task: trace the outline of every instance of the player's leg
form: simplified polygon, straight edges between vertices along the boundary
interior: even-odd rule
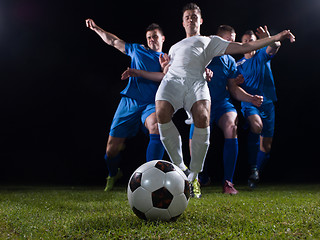
[[[256,161],[257,155],[259,148],[260,136],[263,126],[263,124],[261,118],[258,114],[254,114],[247,117],[248,122],[250,127],[248,138],[248,162],[251,169],[256,168],[257,168],[257,163]]]
[[[159,131],[161,140],[172,162],[184,171],[187,169],[185,165],[183,160],[182,147],[182,142],[180,134],[178,130],[172,120],[172,117],[174,113],[174,109],[172,105],[168,101],[162,100],[156,100],[156,113]]]
[[[257,163],[257,167],[259,171],[264,167],[270,157],[270,153],[272,144],[274,131],[275,121],[275,112],[274,105],[273,103],[269,103],[263,106],[263,116],[262,114],[263,127],[260,140],[260,151],[258,152]]]
[[[106,159],[107,165],[109,172],[109,176],[113,177],[114,176],[117,174],[119,162],[119,156],[120,152],[124,147],[125,138],[114,137],[109,135],[108,141],[107,143],[105,159]]]
[[[248,136],[248,161],[250,169],[250,173],[248,181],[249,187],[254,188],[256,183],[259,181],[259,174],[257,166],[257,157],[259,150],[260,135],[263,127],[263,124],[260,115],[256,114],[254,114],[247,117],[248,123],[249,121],[250,128]]]
[[[193,117],[194,123],[194,130],[191,145],[191,154],[190,169],[191,173],[189,174],[188,179],[192,184],[192,191],[195,197],[200,198],[201,196],[200,186],[198,180],[198,173],[202,171],[205,159],[210,143],[210,129],[209,125],[210,117],[210,101],[206,100],[199,100],[192,105],[191,112]]]
[[[210,129],[209,125],[210,115],[210,101],[206,100],[201,100],[194,103],[191,109],[194,121],[194,129],[191,146],[191,155],[190,170],[196,174],[202,171],[203,166],[204,162],[210,142]],[[193,181],[196,176],[191,176],[189,180]]]
[[[145,127],[148,129],[149,133],[149,142],[146,153],[146,158],[147,162],[153,160],[158,160],[163,159],[164,151],[164,147],[160,139],[157,120],[156,119],[156,114],[157,113],[153,112],[146,118],[145,123]]]
[[[273,137],[262,137],[261,135],[260,142],[260,149],[257,156],[257,168],[260,172],[266,164],[270,157],[271,145],[272,145]]]
[[[109,136],[106,149],[105,160],[108,170],[109,174],[107,178],[107,183],[105,189],[105,191],[109,191],[113,188],[116,181],[122,177],[122,172],[119,168],[120,160],[121,158],[120,153],[121,151],[124,147],[125,138],[120,138],[109,135]]]
[[[207,162],[205,162],[204,165],[202,172],[199,173],[198,178],[199,182],[201,186],[209,186],[211,184],[211,180],[209,176],[207,164]],[[190,126],[189,135],[189,143],[190,157],[191,155],[191,150],[192,140],[194,129],[194,124],[193,122]]]
[[[238,150],[237,127],[237,112],[231,111],[223,114],[220,118],[218,122],[218,126],[222,129],[225,138],[223,154],[224,172],[224,182],[223,191],[224,193],[237,194],[238,192],[233,185],[233,178],[237,160],[238,154]]]
[[[186,111],[192,114],[194,125],[194,130],[191,144],[191,148],[190,173],[188,179],[191,184],[191,192],[193,196],[198,198],[201,197],[200,185],[198,181],[198,173],[202,171],[204,165],[205,159],[210,143],[210,121],[211,99],[209,89],[206,81],[202,81],[194,80],[189,79],[188,84],[187,82],[188,89],[183,99],[183,106]]]
[[[122,97],[119,104],[111,125],[108,140],[106,149],[105,160],[109,173],[107,178],[107,182],[106,191],[110,191],[113,187],[116,181],[121,177],[122,173],[119,168],[119,164],[121,159],[121,151],[123,150],[124,146],[125,139],[131,137],[135,136],[139,130],[141,113],[139,106],[133,98]]]

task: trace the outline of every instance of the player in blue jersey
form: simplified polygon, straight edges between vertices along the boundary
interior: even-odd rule
[[[273,102],[277,100],[274,81],[270,64],[271,60],[279,50],[281,44],[279,41],[261,49],[244,54],[244,57],[237,62],[237,67],[239,71],[244,77],[244,83],[241,85],[248,93],[262,95],[264,99],[262,106],[258,108],[249,103],[242,102],[242,113],[249,123],[250,127],[248,138],[248,161],[251,171],[248,181],[250,187],[254,188],[257,181],[259,181],[259,172],[264,164],[269,159],[274,132],[275,118],[275,111]],[[258,39],[252,30],[248,30],[242,37],[242,43],[252,42]],[[266,26],[258,28],[256,34],[260,39],[270,37],[270,35]]]
[[[229,91],[231,91],[233,96],[237,98],[240,101],[249,101],[255,105],[260,106],[263,98],[260,96],[255,96],[247,94],[238,90],[237,85],[235,81],[238,76],[235,59],[229,55],[224,55],[213,58],[211,63],[206,67],[213,71],[213,77],[210,82],[208,82],[211,98],[211,104],[210,125],[216,124],[223,132],[225,138],[223,154],[224,174],[223,189],[223,193],[230,194],[236,194],[239,192],[234,188],[233,179],[238,153],[237,124],[237,112],[231,101]],[[218,26],[217,35],[228,41],[234,42],[236,37],[235,31],[231,26],[225,25]],[[210,180],[206,172],[205,168],[204,171],[199,177],[201,184],[205,183]],[[190,131],[190,146],[191,146],[194,124],[191,124]]]
[[[122,97],[115,114],[111,125],[107,145],[105,158],[109,173],[106,186],[105,191],[110,191],[113,187],[115,183],[122,175],[119,165],[121,154],[126,138],[130,138],[136,135],[143,124],[149,132],[150,138],[146,153],[146,161],[149,161],[163,158],[164,148],[160,140],[159,132],[155,112],[155,95],[160,82],[153,81],[139,77],[130,77],[127,86],[121,93]],[[86,19],[86,26],[96,32],[108,45],[112,46],[123,53],[131,57],[131,68],[154,72],[158,72],[162,71],[159,61],[159,57],[162,52],[162,48],[165,38],[162,30],[158,24],[151,24],[146,30],[146,35],[147,45],[127,43],[113,34],[108,32],[97,26],[92,19]]]

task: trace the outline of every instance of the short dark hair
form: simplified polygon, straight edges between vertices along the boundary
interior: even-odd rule
[[[247,30],[247,32],[246,30],[242,36],[247,35],[251,35],[249,36],[254,35],[255,35],[254,31],[252,30]]]
[[[228,25],[220,25],[217,30],[217,34],[216,32],[217,35],[221,34],[225,32],[235,33],[235,29],[232,27]]]
[[[199,6],[197,4],[193,3],[189,3],[185,5],[182,10],[182,13],[183,15],[185,11],[190,10],[197,10],[199,13],[201,17],[201,10]]]
[[[163,32],[163,31],[159,24],[155,23],[150,24],[146,29],[146,32],[151,31],[158,29],[161,34],[164,35]]]

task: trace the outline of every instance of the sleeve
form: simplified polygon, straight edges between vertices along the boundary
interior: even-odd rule
[[[259,50],[259,54],[261,59],[265,61],[268,61],[272,59],[275,55],[271,55],[267,54],[267,53],[266,51],[268,46],[265,47]]]
[[[225,52],[230,42],[225,40],[218,36],[214,35],[209,37],[211,38],[211,40],[208,47],[209,47],[209,53],[211,58],[218,56],[224,55]]]
[[[137,44],[129,43],[125,43],[125,51],[128,56],[132,56],[134,51],[135,51]]]

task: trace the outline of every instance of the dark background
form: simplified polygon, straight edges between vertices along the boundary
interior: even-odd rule
[[[103,158],[110,125],[120,97],[119,93],[128,83],[120,80],[120,75],[130,64],[130,58],[104,43],[96,34],[85,26],[85,18],[92,18],[101,27],[128,42],[145,43],[145,28],[152,22],[158,23],[163,27],[166,37],[163,51],[168,52],[169,47],[186,36],[181,23],[181,9],[187,1],[72,1],[0,0],[0,160],[0,183],[14,183],[97,184],[104,184],[107,173]],[[276,105],[276,126],[271,158],[263,176],[265,181],[284,182],[319,181],[319,130],[318,111],[319,81],[318,66],[320,31],[320,4],[319,0],[265,1],[211,1],[195,1],[201,7],[204,20],[201,30],[202,35],[212,35],[220,24],[229,24],[236,29],[238,42],[244,30],[254,29],[260,25],[267,25],[272,35],[284,29],[291,29],[296,36],[296,43],[284,42],[279,52],[272,62],[272,66],[277,88],[278,98]],[[122,164],[126,176],[124,182],[139,165],[145,162],[145,150],[149,139],[141,132],[137,137],[127,141]],[[222,180],[222,158],[223,136],[220,130],[214,128],[210,148],[207,158],[211,176],[216,183]],[[239,134],[240,150],[235,179],[236,184],[247,179],[248,173],[245,148],[247,132],[242,128],[244,121],[240,116]],[[179,128],[184,139],[187,140],[188,128],[184,123],[185,114],[180,110],[174,119]],[[187,145],[185,147],[186,162],[189,162]],[[234,56],[238,59],[242,56]]]

